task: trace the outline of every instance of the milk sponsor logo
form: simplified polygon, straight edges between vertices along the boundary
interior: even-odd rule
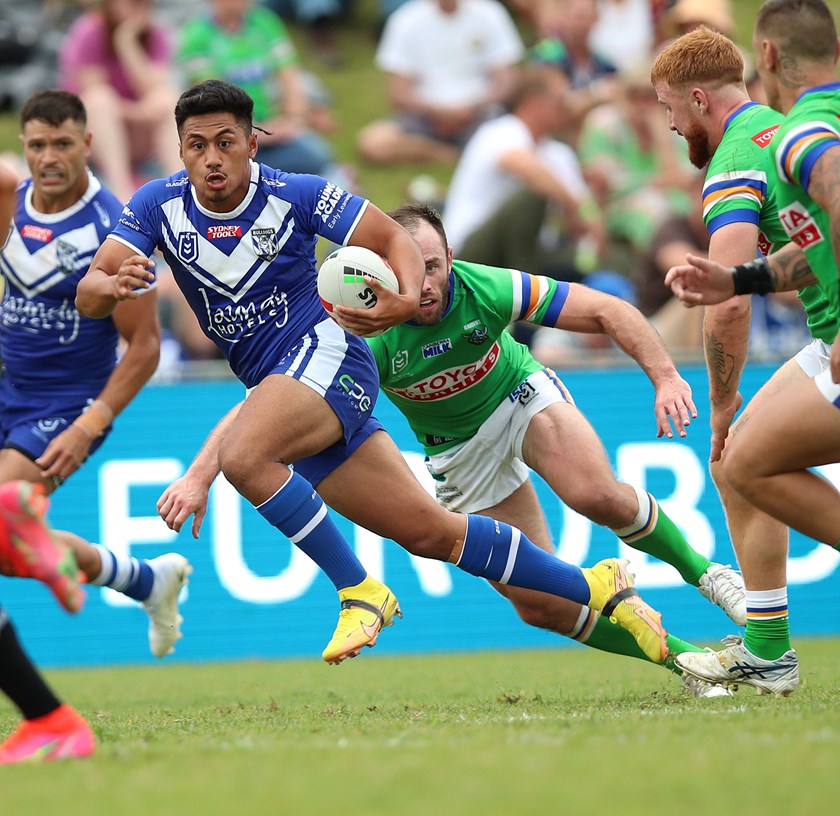
[[[446,338],[424,345],[422,348],[422,355],[424,359],[427,359],[444,354],[452,349],[452,342],[450,338]]]

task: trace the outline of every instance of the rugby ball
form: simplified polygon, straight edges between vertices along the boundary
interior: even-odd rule
[[[377,303],[376,291],[366,282],[365,277],[373,279],[398,292],[399,282],[395,274],[385,259],[373,251],[361,246],[345,246],[331,253],[322,263],[317,273],[317,288],[320,299],[326,311],[332,316],[334,305],[361,308],[371,308]],[[373,336],[383,333],[378,331],[366,336]]]

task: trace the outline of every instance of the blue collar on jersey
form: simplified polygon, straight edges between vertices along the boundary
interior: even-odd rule
[[[455,284],[455,278],[453,270],[450,267],[449,276],[449,299],[445,309],[444,310],[441,317],[441,321],[446,317],[452,308],[453,300],[453,288]],[[404,325],[425,327],[412,320],[408,320]]]
[[[748,101],[742,105],[732,113],[726,121],[725,125],[724,130],[728,129],[731,124],[739,115],[745,111],[750,108],[758,105],[759,103],[752,101]]]
[[[840,91],[840,81],[832,82],[810,88],[802,92],[796,101],[798,102],[804,98],[809,94],[815,93],[832,92]]]

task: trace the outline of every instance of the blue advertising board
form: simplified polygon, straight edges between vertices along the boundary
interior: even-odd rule
[[[188,526],[177,536],[156,515],[155,502],[167,485],[182,474],[216,420],[242,397],[241,386],[232,381],[149,385],[120,418],[110,438],[95,456],[54,495],[50,518],[54,525],[121,552],[149,558],[172,550],[185,554],[196,568],[183,598],[184,635],[170,661],[194,661],[319,656],[334,627],[338,611],[337,595],[315,565],[269,525],[222,479],[215,483],[199,540],[192,539]],[[717,561],[735,564],[719,502],[708,472],[708,401],[705,369],[692,365],[683,369],[701,413],[686,439],[656,440],[652,387],[640,370],[631,367],[569,372],[562,377],[603,440],[618,478],[650,489],[697,550]],[[383,635],[376,650],[385,654],[414,652],[561,646],[569,641],[525,625],[489,585],[448,565],[411,557],[395,544],[339,519],[342,529],[371,573],[387,582],[399,597],[406,618]],[[154,661],[147,649],[145,613],[135,604],[110,590],[89,587],[86,608],[74,617],[60,611],[46,588],[33,581],[0,578],[0,598],[19,626],[32,655],[45,666],[128,664]],[[710,643],[735,629],[726,616],[681,581],[675,570],[625,546],[611,533],[564,507],[539,479],[539,493],[561,558],[582,565],[616,555],[629,556],[645,599],[662,611],[669,630],[684,638]],[[840,554],[795,533],[791,541],[789,577],[792,627],[797,636],[840,633],[840,622],[830,612],[836,595],[831,583]],[[376,410],[423,484],[432,489],[420,448],[397,411],[383,397]],[[755,365],[745,371],[742,390],[747,398],[771,375],[772,367]]]

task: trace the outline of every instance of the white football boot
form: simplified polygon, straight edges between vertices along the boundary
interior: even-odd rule
[[[154,583],[149,597],[141,603],[150,618],[148,633],[149,646],[153,655],[162,658],[174,652],[174,643],[182,637],[180,626],[183,620],[178,608],[179,591],[188,583],[188,576],[192,573],[193,569],[186,557],[176,553],[169,553],[147,561],[154,574]]]

